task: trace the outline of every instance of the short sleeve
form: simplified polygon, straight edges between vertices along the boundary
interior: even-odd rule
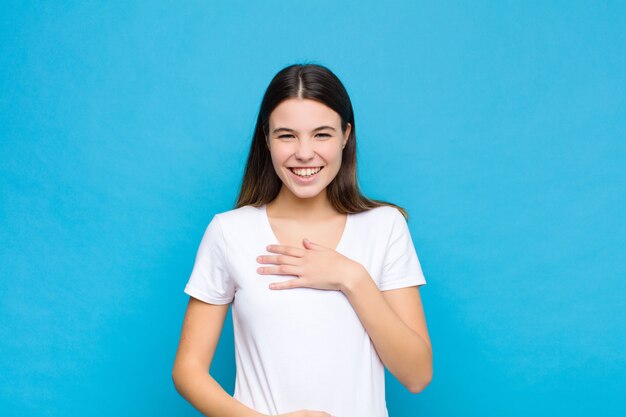
[[[417,285],[418,286],[426,284],[419,260],[416,253],[408,225],[406,220],[400,211],[393,206],[391,226],[385,254],[379,288],[382,291],[395,289]]]
[[[230,273],[227,262],[225,246],[225,241],[218,217],[215,215],[207,227],[198,248],[192,272],[184,290],[189,295],[202,301],[213,304],[228,304],[233,300],[235,291],[234,282]]]

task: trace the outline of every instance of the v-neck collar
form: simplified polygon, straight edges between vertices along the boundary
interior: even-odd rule
[[[263,204],[259,209],[259,211],[263,219],[262,219],[266,229],[266,231],[271,239],[273,239],[276,244],[282,245],[277,238],[272,228],[271,223],[267,214],[267,204]],[[346,219],[343,232],[337,245],[334,249],[335,251],[340,252],[347,238],[348,233],[352,218],[352,214],[348,213]]]

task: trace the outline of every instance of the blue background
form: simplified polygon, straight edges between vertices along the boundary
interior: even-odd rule
[[[387,399],[390,416],[612,416],[625,414],[626,341],[626,261],[626,6],[618,1],[378,2],[299,1],[295,2],[44,2],[2,1],[0,12],[0,255],[0,407],[3,416],[199,416],[175,390],[170,375],[188,296],[183,293],[200,239],[213,214],[233,208],[260,101],[272,76],[285,65],[305,61],[326,65],[340,77],[351,95],[356,116],[360,184],[367,196],[391,201],[409,210],[409,224],[428,284],[421,290],[434,350],[434,381],[421,393],[413,396],[387,372]],[[234,355],[230,312],[211,372],[231,395],[234,388]]]

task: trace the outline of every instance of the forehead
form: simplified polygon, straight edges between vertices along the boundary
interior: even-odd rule
[[[274,109],[270,116],[270,126],[292,127],[296,126],[307,127],[315,127],[319,124],[339,125],[341,120],[339,115],[329,107],[324,104],[314,100],[306,99],[291,98],[283,101]]]

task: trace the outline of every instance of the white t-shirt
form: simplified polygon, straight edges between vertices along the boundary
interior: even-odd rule
[[[206,229],[198,249],[193,270],[183,292],[207,303],[224,304],[231,302],[236,355],[236,377],[234,398],[261,413],[275,415],[306,409],[324,411],[338,417],[388,417],[385,395],[384,367],[371,340],[346,296],[340,291],[299,288],[273,290],[268,288],[269,283],[298,279],[292,275],[264,275],[257,273],[257,256],[267,254],[266,244],[279,244],[270,225],[265,205],[261,207],[245,206],[215,215]],[[381,291],[426,284],[406,220],[395,207],[383,206],[349,216],[336,251],[364,266]]]

